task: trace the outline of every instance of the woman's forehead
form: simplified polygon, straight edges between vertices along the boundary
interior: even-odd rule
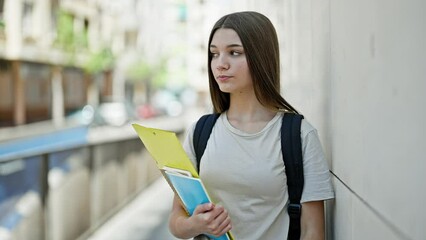
[[[228,28],[221,28],[217,30],[216,30],[213,36],[212,40],[210,44],[210,47],[229,46],[241,46],[242,48],[242,44],[240,38],[235,30]]]

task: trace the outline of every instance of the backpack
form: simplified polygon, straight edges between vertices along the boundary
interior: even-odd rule
[[[287,240],[300,239],[300,230],[301,206],[300,201],[303,189],[304,182],[303,167],[300,133],[301,122],[304,116],[302,115],[291,113],[285,113],[282,120],[281,133],[281,146],[287,179],[289,199],[288,212],[290,219],[288,238]],[[193,141],[194,148],[197,161],[197,168],[199,172],[201,158],[207,145],[207,143],[214,125],[220,114],[208,114],[203,116],[197,121],[194,132]]]

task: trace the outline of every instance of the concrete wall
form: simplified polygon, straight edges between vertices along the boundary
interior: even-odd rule
[[[424,239],[426,235],[426,209],[420,205],[426,201],[426,192],[424,186],[426,165],[424,153],[426,142],[422,137],[426,134],[426,111],[424,105],[426,101],[426,21],[422,12],[426,7],[426,2],[418,0],[394,1],[367,0],[355,1],[303,1],[289,0],[284,11],[285,29],[278,29],[284,38],[283,55],[284,95],[317,127],[332,169],[336,199],[327,204],[329,239]]]
[[[126,203],[153,181],[148,179],[149,163],[150,159],[144,158],[146,151],[138,138],[116,142],[110,142],[80,149],[66,159],[67,164],[72,168],[69,172],[62,171],[58,168],[52,168],[49,172],[49,183],[48,208],[47,212],[48,220],[46,239],[63,240],[84,238],[94,229],[101,225]]]

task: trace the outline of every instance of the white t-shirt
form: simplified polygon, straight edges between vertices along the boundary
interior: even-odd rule
[[[231,231],[236,239],[287,239],[289,220],[287,211],[288,193],[283,159],[281,149],[280,135],[283,113],[279,113],[258,133],[246,133],[233,127],[229,122],[225,111],[219,118],[214,126],[200,164],[200,176],[214,202],[223,206],[228,210],[233,226]],[[334,197],[329,171],[316,130],[304,119],[301,126],[302,151],[304,170],[304,187],[301,202],[330,199]],[[195,122],[188,131],[183,146],[191,161],[196,167],[196,161],[193,143],[193,134],[195,127]]]

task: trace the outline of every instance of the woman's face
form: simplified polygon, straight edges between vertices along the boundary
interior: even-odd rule
[[[238,34],[232,29],[220,28],[214,34],[210,45],[211,63],[211,70],[219,87],[222,92],[231,93],[237,93],[241,94],[246,93],[252,93],[253,91],[252,79],[250,73],[247,62],[245,52]]]

